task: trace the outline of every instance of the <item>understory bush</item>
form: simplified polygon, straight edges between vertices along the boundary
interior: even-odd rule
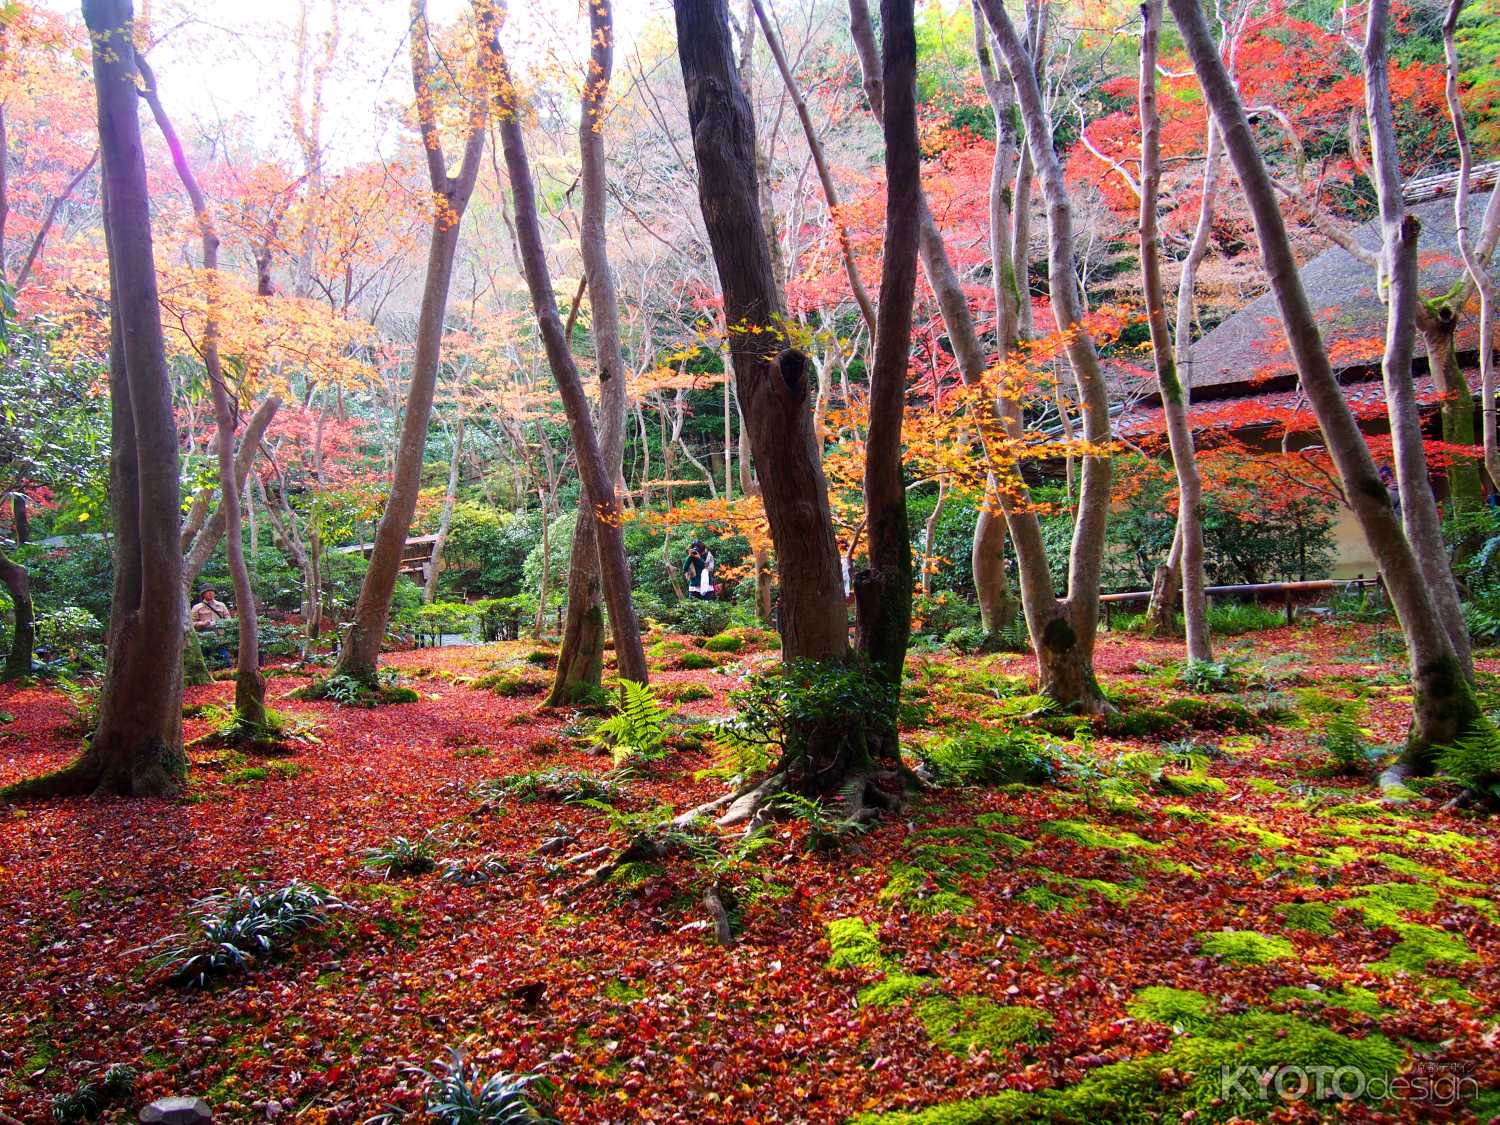
[[[1041,733],[1029,727],[1017,725],[998,730],[974,724],[959,732],[935,737],[917,750],[918,757],[937,783],[943,785],[1005,784],[1014,783],[1041,785],[1054,780],[1053,748]]]
[[[468,1060],[461,1050],[453,1049],[447,1062],[435,1062],[432,1069],[410,1067],[406,1072],[422,1081],[422,1119],[442,1125],[555,1125],[555,1120],[540,1113],[530,1101],[532,1089],[543,1095],[550,1092],[550,1084],[535,1074],[519,1075],[502,1070],[486,1075]],[[365,1121],[364,1125],[395,1125],[407,1119],[404,1111],[393,1108]]]
[[[179,987],[205,987],[215,978],[248,971],[256,961],[275,953],[279,943],[326,921],[328,912],[341,907],[342,903],[322,887],[296,880],[273,890],[259,884],[201,898],[191,909],[195,931],[169,936],[151,960],[153,967],[164,972],[169,983]]]
[[[632,758],[647,761],[659,759],[664,753],[666,715],[657,697],[649,686],[627,679],[620,679],[615,693],[613,714],[599,723],[593,735],[596,744],[609,749],[617,767]]]

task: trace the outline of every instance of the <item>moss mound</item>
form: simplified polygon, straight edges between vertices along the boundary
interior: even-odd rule
[[[1051,1016],[1039,1009],[1017,1006],[1003,1006],[981,997],[931,997],[918,1004],[917,1012],[929,1036],[936,1045],[955,1054],[965,1055],[976,1050],[999,1052],[1019,1044],[1044,1042],[1050,1035]]]
[[[1203,951],[1219,958],[1239,964],[1263,964],[1295,956],[1295,946],[1284,937],[1264,935],[1254,931],[1227,930],[1213,933],[1198,934]]]

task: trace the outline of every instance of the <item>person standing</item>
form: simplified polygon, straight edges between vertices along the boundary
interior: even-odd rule
[[[713,599],[713,571],[716,565],[714,558],[701,540],[692,542],[684,568],[684,574],[687,580],[688,597],[698,599]]]
[[[225,604],[217,599],[216,592],[212,587],[205,587],[201,592],[199,602],[192,606],[190,613],[190,622],[205,650],[213,643],[216,657],[227,662],[228,650],[224,644],[218,643],[221,624],[233,618],[231,612]]]

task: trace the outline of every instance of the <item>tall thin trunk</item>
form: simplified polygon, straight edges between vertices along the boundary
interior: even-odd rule
[[[14,621],[13,632],[0,683],[25,678],[31,675],[35,635],[34,616],[28,576],[25,568],[8,557],[4,551],[0,549],[0,583],[4,584],[11,598]]]
[[[842,214],[838,191],[810,113],[778,38],[767,16],[762,0],[750,0],[774,60],[797,114],[825,196],[831,222],[835,230],[846,275],[855,301],[872,335],[876,332],[876,311],[864,284],[857,265],[847,227]]]
[[[784,345],[784,306],[776,283],[762,219],[756,171],[754,117],[735,68],[724,0],[674,0],[679,52],[698,169],[702,210],[724,298],[736,392],[750,440],[781,579],[781,624],[785,660],[841,661],[848,646],[840,562],[831,522],[826,480],[812,424],[808,357]]]
[[[1423,574],[1430,595],[1467,678],[1473,680],[1471,646],[1429,476],[1412,372],[1418,287],[1418,223],[1405,213],[1390,96],[1387,48],[1388,0],[1371,0],[1364,51],[1366,111],[1371,137],[1371,158],[1381,213],[1383,270],[1388,274],[1387,328],[1383,370],[1397,481],[1401,497],[1404,529]]]
[[[564,403],[587,507],[580,506],[579,519],[593,519],[604,595],[614,636],[619,675],[645,684],[648,672],[638,624],[631,600],[632,581],[623,542],[619,503],[614,490],[615,474],[599,442],[578,371],[566,339],[551,280],[537,212],[535,189],[512,85],[497,41],[494,46],[500,78],[498,86],[501,103],[499,130],[514,199],[516,233],[528,287],[550,366]],[[612,377],[623,386],[624,368],[618,366]],[[599,272],[607,275],[607,261]]]
[[[1478,706],[1448,634],[1439,619],[1416,557],[1395,515],[1359,426],[1335,377],[1302,285],[1277,199],[1239,97],[1226,70],[1197,0],[1168,0],[1207,100],[1218,122],[1252,214],[1264,265],[1305,394],[1313,409],[1348,500],[1377,561],[1406,638],[1414,691],[1414,728],[1403,759],[1409,769],[1431,770],[1436,746],[1448,744],[1465,732],[1478,716]]]
[[[410,384],[405,401],[390,492],[376,532],[371,556],[336,672],[366,683],[373,683],[405,544],[417,502],[440,357],[447,301],[462,221],[475,184],[486,135],[487,100],[476,93],[471,100],[464,153],[457,175],[449,175],[436,117],[427,39],[426,0],[412,0],[411,65],[421,136],[428,166],[434,209],[425,279],[421,298]],[[478,40],[475,78],[480,86],[491,81],[493,7],[477,4]]]
[[[764,543],[758,540],[753,546],[752,557],[756,594],[757,620],[763,625],[770,626],[774,620],[773,597],[773,581],[769,553]],[[756,479],[752,469],[749,432],[741,416],[739,434],[739,472],[742,496],[763,502],[759,483]]]
[[[85,0],[84,14],[90,33],[103,169],[105,227],[111,290],[111,499],[116,552],[108,656],[97,726],[82,757],[59,772],[12,786],[5,795],[12,798],[95,792],[167,797],[180,791],[187,767],[182,741],[182,622],[178,438],[160,320],[146,171],[138,112],[137,79],[130,0]]]
[[[1180,559],[1187,655],[1189,661],[1209,661],[1212,656],[1208,624],[1203,557],[1202,491],[1184,390],[1178,374],[1167,323],[1158,234],[1157,211],[1161,173],[1160,130],[1156,86],[1158,43],[1162,17],[1161,0],[1145,0],[1141,7],[1144,19],[1140,45],[1139,110],[1142,129],[1139,228],[1144,296],[1157,378],[1179,494]]]
[[[909,362],[919,236],[920,166],[915,94],[916,50],[912,0],[881,0],[886,190],[886,216],[878,315],[871,368],[864,487],[870,566],[853,578],[861,649],[893,688],[893,700],[899,689],[911,629],[912,551],[901,459],[901,440]],[[891,715],[888,753],[894,756],[895,724]]]
[[[1071,206],[1062,168],[1053,146],[1053,127],[1037,81],[1036,64],[998,0],[982,0],[983,9],[1011,75],[1033,164],[1039,174],[1048,217],[1049,281],[1052,309],[1080,395],[1083,437],[1090,447],[1083,460],[1077,510],[1069,558],[1067,594],[1061,601],[1054,596],[1034,516],[1011,519],[1011,532],[1023,570],[1022,601],[1038,662],[1041,690],[1072,709],[1095,712],[1108,707],[1094,675],[1093,658],[1112,471],[1111,457],[1105,450],[1111,437],[1106,389],[1094,342],[1084,323],[1081,296],[1074,266],[1074,243]]]
[[[614,33],[612,0],[593,0],[588,6],[590,25],[590,56],[583,89],[579,135],[583,202],[580,229],[580,248],[587,280],[591,312],[591,330],[599,379],[600,453],[611,490],[622,472],[627,393],[616,287],[608,252],[606,158],[604,135],[607,97],[612,74]],[[580,496],[580,515],[576,525],[570,570],[567,618],[556,673],[548,701],[555,706],[601,686],[604,636],[600,601],[602,564],[598,532],[584,516],[591,504],[587,487]],[[623,602],[630,605],[630,590],[625,589]],[[621,630],[613,621],[618,647]]]
[[[453,429],[451,456],[439,526],[433,546],[430,564],[423,591],[423,601],[429,605],[435,600],[442,558],[451,529],[454,510],[456,502],[464,438],[465,418],[460,413]]]
[[[986,647],[997,647],[1014,622],[1015,605],[1010,593],[1004,558],[1006,535],[1006,524],[998,491],[998,483],[993,474],[987,474],[985,494],[976,521],[971,550],[971,562],[982,626],[986,634]]]
[[[235,598],[238,622],[235,703],[235,716],[248,727],[258,729],[266,726],[265,682],[259,668],[258,615],[254,592],[244,555],[241,504],[241,479],[237,472],[234,438],[238,412],[225,381],[219,348],[221,295],[218,262],[220,241],[202,189],[192,170],[180,140],[162,104],[154,73],[143,58],[137,62],[144,83],[142,92],[151,109],[190,202],[200,234],[206,292],[202,352],[215,415],[219,480],[227,559]]]

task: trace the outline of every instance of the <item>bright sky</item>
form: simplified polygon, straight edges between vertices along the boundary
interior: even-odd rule
[[[301,0],[136,0],[137,15],[148,16],[157,42],[150,55],[167,106],[183,133],[192,133],[191,121],[210,136],[253,137],[256,148],[292,154],[287,111],[296,61],[295,32]],[[336,60],[325,82],[323,138],[330,166],[369,159],[377,151],[389,156],[407,131],[392,110],[411,101],[411,83],[407,52],[410,0],[312,0],[312,53],[316,56],[320,37],[332,24],[333,4],[337,3],[340,40]],[[579,0],[511,0],[502,40],[516,70],[555,61],[575,73],[587,45],[587,24]],[[626,50],[653,19],[671,19],[670,0],[616,0],[617,51]],[[468,0],[429,0],[429,19],[435,29],[456,21],[468,11]],[[41,0],[42,5],[81,20],[79,0]]]

